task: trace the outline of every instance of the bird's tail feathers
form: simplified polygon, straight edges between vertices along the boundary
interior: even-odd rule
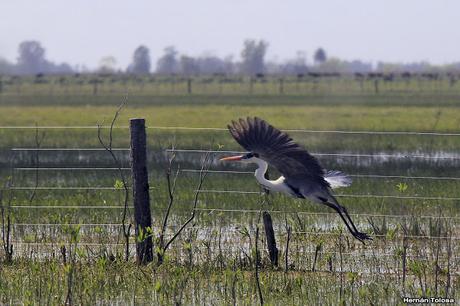
[[[332,189],[343,187],[349,187],[352,183],[352,178],[348,175],[340,171],[332,170],[334,171],[327,171],[324,176],[324,178],[330,185]]]

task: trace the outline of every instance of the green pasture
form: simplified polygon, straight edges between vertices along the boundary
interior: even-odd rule
[[[191,104],[179,105],[138,106],[127,104],[117,121],[114,133],[114,147],[128,147],[129,140],[128,133],[129,118],[145,117],[148,128],[149,146],[154,148],[169,147],[174,144],[178,148],[198,148],[223,145],[223,149],[238,149],[237,145],[225,130],[204,130],[158,129],[155,127],[181,127],[226,129],[226,125],[232,120],[248,116],[260,116],[279,128],[321,131],[339,130],[350,131],[397,131],[454,133],[459,131],[460,123],[460,109],[455,107],[421,106],[377,106],[343,105],[339,106],[325,105],[296,105],[284,104],[280,97],[280,105],[263,105],[253,106],[220,104],[217,97],[214,104],[195,105]],[[3,149],[14,147],[33,147],[35,142],[35,125],[57,127],[53,129],[41,129],[39,133],[45,135],[41,147],[64,147],[68,148],[85,147],[100,147],[97,137],[96,124],[110,125],[116,106],[55,106],[8,106],[0,107],[0,144]],[[398,151],[413,152],[454,151],[459,145],[459,137],[449,136],[440,137],[427,135],[418,136],[410,135],[378,134],[380,135],[319,133],[296,131],[289,134],[312,152],[389,152]],[[60,129],[71,126],[84,128]]]

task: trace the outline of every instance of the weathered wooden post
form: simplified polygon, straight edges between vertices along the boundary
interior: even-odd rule
[[[266,237],[267,244],[267,248],[269,253],[270,259],[272,266],[277,267],[278,265],[278,249],[276,243],[275,234],[274,232],[272,218],[270,214],[266,211],[264,211],[262,215]],[[268,196],[270,192],[268,189],[263,188],[263,192],[265,193],[265,196]],[[264,176],[268,181],[269,177],[269,172],[267,171]]]
[[[188,94],[192,94],[192,80],[193,79],[189,78],[187,80],[187,92]]]
[[[375,94],[378,94],[379,92],[379,80],[376,78],[374,81],[374,86]]]
[[[133,192],[134,214],[136,242],[137,262],[140,264],[145,264],[153,260],[152,243],[151,231],[152,223],[150,208],[149,190],[146,153],[146,140],[145,119],[130,119],[131,150],[131,160],[133,183]]]
[[[266,211],[264,211],[263,214],[263,219],[265,231],[267,242],[267,247],[269,252],[270,260],[273,266],[277,267],[278,265],[278,250],[276,244],[275,236],[273,226],[271,215]]]
[[[255,81],[253,77],[250,77],[249,82],[249,94],[252,94],[253,92],[254,81]]]

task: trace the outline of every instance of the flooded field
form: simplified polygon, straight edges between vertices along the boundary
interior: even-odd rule
[[[338,214],[327,207],[278,194],[265,194],[254,178],[254,166],[219,162],[219,158],[242,150],[226,131],[225,124],[202,128],[150,126],[147,130],[147,152],[151,206],[153,225],[148,235],[153,238],[154,263],[138,267],[135,262],[136,244],[140,238],[134,235],[128,128],[121,121],[113,132],[113,147],[118,163],[100,146],[95,126],[52,127],[57,114],[43,117],[43,127],[0,127],[0,168],[2,220],[2,243],[0,277],[0,302],[5,304],[26,303],[24,296],[41,303],[61,304],[69,292],[81,304],[233,304],[250,305],[258,302],[257,270],[260,289],[268,303],[299,304],[307,298],[327,304],[346,303],[366,304],[381,301],[388,305],[400,303],[402,295],[417,296],[428,295],[458,297],[460,287],[460,171],[460,135],[456,131],[456,120],[448,128],[436,129],[444,113],[428,111],[436,117],[424,129],[398,130],[387,126],[382,116],[382,125],[360,130],[348,130],[345,118],[354,111],[343,109],[333,126],[311,125],[298,126],[284,125],[291,136],[315,155],[326,169],[344,171],[354,179],[351,187],[335,190],[336,198],[346,207],[359,230],[368,233],[374,240],[362,244],[349,234]],[[270,257],[263,218],[264,211],[270,213],[278,251],[276,265]],[[168,160],[174,156],[170,173],[178,178],[167,225],[163,222],[170,202],[167,181]],[[194,217],[164,253],[158,249],[161,239],[169,241],[194,211]],[[208,153],[210,160],[202,187],[197,191],[203,159]],[[276,170],[270,169],[270,178],[278,177]],[[125,212],[125,195],[128,191],[128,206]],[[107,139],[109,130],[104,128],[102,135]],[[372,106],[366,112],[381,112]],[[127,181],[126,190],[122,180],[122,172]],[[137,108],[128,108],[126,112],[135,113]]]

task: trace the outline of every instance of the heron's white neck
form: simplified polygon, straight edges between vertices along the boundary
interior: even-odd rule
[[[267,180],[264,176],[268,168],[268,163],[261,159],[254,157],[253,157],[251,161],[252,162],[256,163],[259,167],[255,170],[255,176],[258,182],[262,185],[266,187],[275,191],[284,191],[284,187],[283,181],[284,183],[284,177],[282,176],[276,180]]]

